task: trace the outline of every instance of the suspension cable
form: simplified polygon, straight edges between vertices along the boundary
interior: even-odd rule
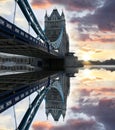
[[[31,22],[28,22],[28,32],[30,35],[30,32]]]
[[[16,9],[17,5],[17,0],[15,0],[14,11],[13,20],[13,24],[15,24],[16,11],[17,7]]]
[[[29,109],[31,107],[31,103],[30,94],[29,97]]]
[[[14,117],[15,125],[15,130],[17,130],[17,121],[15,108],[15,104],[14,103],[13,108]],[[15,93],[15,91],[12,92]]]
[[[28,97],[29,103],[29,108],[31,108],[31,102],[30,93]],[[30,90],[30,86],[29,84],[29,88]]]
[[[28,34],[31,35],[30,32],[31,26],[31,22],[28,22]],[[30,42],[30,41],[29,40],[29,42]]]
[[[15,125],[15,129],[17,130],[17,121],[16,117],[15,104],[13,104],[13,108],[14,116]],[[15,24],[16,11],[17,1],[18,0],[15,0],[14,11],[13,20],[13,24]],[[15,37],[15,36],[14,35],[14,37]],[[14,92],[15,94],[15,91]]]
[[[31,22],[28,22],[28,34],[30,34],[30,30]],[[31,99],[29,94],[29,108],[31,108]],[[30,86],[29,85],[29,87],[30,87]]]

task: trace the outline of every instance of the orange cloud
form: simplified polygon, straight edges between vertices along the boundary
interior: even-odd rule
[[[36,130],[50,130],[48,129],[52,128],[52,124],[49,122],[46,121],[42,122],[34,122],[32,126],[33,129]]]
[[[44,0],[42,2],[34,1],[31,3],[33,7],[34,8],[38,9],[39,8],[45,8],[43,9],[50,7],[52,5],[51,2],[50,2],[47,0],[44,1]]]

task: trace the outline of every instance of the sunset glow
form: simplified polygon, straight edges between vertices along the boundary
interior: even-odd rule
[[[88,54],[84,54],[83,57],[84,62],[85,61],[89,61],[91,58],[92,57]]]

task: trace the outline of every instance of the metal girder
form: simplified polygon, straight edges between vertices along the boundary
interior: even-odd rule
[[[25,115],[20,124],[18,128],[18,130],[28,130],[30,126],[37,111],[41,103],[46,95],[46,94],[48,90],[48,88],[44,88],[46,89],[42,90],[42,92],[36,96],[36,97],[28,109]]]
[[[22,120],[17,129],[18,130],[28,130],[30,126],[37,111],[40,105],[47,93],[49,89],[50,82],[50,78],[49,76],[47,86],[40,92],[38,94],[34,100],[31,104],[27,111],[26,112]]]
[[[28,24],[29,22],[31,26],[36,33],[43,41],[47,42],[47,39],[42,29],[41,28],[41,27],[38,22],[38,21],[35,16],[27,0],[15,0],[18,4],[21,10],[26,18],[28,22]]]

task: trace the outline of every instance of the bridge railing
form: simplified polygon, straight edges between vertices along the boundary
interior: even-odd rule
[[[0,100],[1,98],[0,103],[0,113],[4,111],[10,107],[23,99],[28,96],[35,92],[41,90],[39,89],[44,89],[42,88],[47,86],[49,77],[47,77],[46,78],[39,80],[38,81],[34,83],[30,83],[29,85],[23,85],[25,86],[21,85],[23,86],[18,89],[20,90],[16,89],[18,90],[15,90],[15,93],[9,92],[10,93],[5,93],[5,95],[9,95],[4,97],[3,93],[1,96],[0,94]],[[56,73],[58,74],[54,74],[50,76],[51,79],[54,79],[60,76],[58,75],[61,73]]]
[[[39,40],[23,30],[18,27],[7,20],[0,16],[0,30],[6,34],[7,36],[8,34],[8,39],[10,35],[10,38],[13,38],[24,41],[25,42],[36,47],[39,47],[44,49],[44,50],[49,52],[49,53],[57,55],[58,53],[51,49],[52,48],[52,47],[48,47],[48,46],[46,43],[40,40]],[[48,49],[49,48],[50,48],[50,50]]]

